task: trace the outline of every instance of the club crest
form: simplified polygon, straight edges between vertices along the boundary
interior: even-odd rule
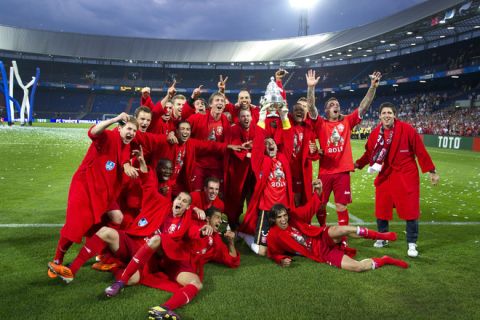
[[[139,220],[137,224],[139,227],[143,227],[147,225],[148,223],[147,219],[145,218],[143,218]]]
[[[115,167],[115,163],[114,162],[109,160],[110,161],[107,161],[105,165],[105,169],[108,171],[112,171]]]

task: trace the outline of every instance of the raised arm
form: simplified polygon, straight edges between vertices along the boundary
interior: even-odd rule
[[[380,79],[381,79],[381,73],[379,72],[375,72],[371,75],[370,76],[371,80],[371,84],[369,89],[367,93],[361,102],[358,109],[359,113],[360,116],[363,117],[372,103],[375,96],[376,88],[378,87]]]
[[[318,111],[315,105],[315,87],[318,83],[320,77],[315,77],[316,75],[314,70],[308,70],[307,74],[305,75],[306,77],[307,89],[307,95],[308,111],[310,118],[314,120],[317,119],[318,115]]]
[[[168,88],[166,96],[165,96],[161,101],[162,106],[165,106],[168,100],[172,99],[175,95],[177,91],[176,90],[175,86],[176,84],[176,80],[174,80],[171,86]]]
[[[111,125],[118,122],[122,122],[126,123],[129,119],[130,116],[127,113],[123,112],[115,117],[101,122],[96,125],[90,130],[90,134],[93,136],[97,136],[101,134],[106,129]]]

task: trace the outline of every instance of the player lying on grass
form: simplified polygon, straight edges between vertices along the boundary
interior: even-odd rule
[[[315,209],[320,203],[318,195],[320,194],[318,185],[320,181],[315,179],[314,183],[317,193],[305,207],[296,208],[289,211],[281,204],[274,205],[269,214],[270,230],[267,239],[268,246],[267,253],[270,258],[283,267],[289,267],[293,260],[291,256],[300,255],[318,262],[326,263],[348,271],[361,272],[375,269],[387,264],[395,265],[402,268],[408,268],[408,264],[404,261],[385,256],[381,258],[366,259],[358,261],[348,256],[340,245],[342,237],[363,238],[377,240],[383,240],[396,241],[397,235],[393,232],[382,233],[359,226],[313,226],[305,222],[310,220]]]
[[[96,225],[100,223],[111,203],[116,200],[121,189],[123,174],[122,165],[130,159],[130,143],[134,138],[139,127],[136,119],[122,112],[118,117],[103,121],[90,128],[88,135],[92,142],[82,162],[72,178],[69,192],[65,223],[60,232],[60,237],[53,262],[61,265],[65,254],[73,242],[80,243],[83,237],[95,232]],[[121,123],[119,127],[112,130],[106,130],[111,124]]]

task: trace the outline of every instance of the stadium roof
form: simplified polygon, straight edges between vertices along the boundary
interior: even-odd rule
[[[400,54],[402,48],[413,46],[411,41],[417,41],[421,45],[427,44],[429,33],[438,40],[439,35],[456,35],[457,31],[445,27],[462,23],[461,27],[473,30],[480,22],[478,11],[478,0],[472,2],[470,10],[464,15],[457,14],[448,19],[443,18],[449,9],[455,8],[457,12],[461,4],[465,4],[465,0],[430,0],[378,21],[359,27],[342,31],[294,38],[260,41],[220,41],[155,39],[105,36],[23,29],[9,26],[0,26],[0,50],[19,53],[92,60],[116,60],[137,63],[254,63],[275,61],[275,64],[298,61],[303,61],[307,58],[316,59],[326,59],[323,63],[335,63],[362,62],[382,58],[382,55],[392,56]],[[437,15],[442,23],[432,26],[431,19],[436,19]],[[355,57],[360,61],[352,61]],[[419,45],[416,51],[421,50]]]

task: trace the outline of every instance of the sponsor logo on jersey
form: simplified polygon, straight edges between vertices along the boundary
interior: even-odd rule
[[[112,171],[115,167],[115,162],[108,160],[105,165],[105,169],[108,171]]]

